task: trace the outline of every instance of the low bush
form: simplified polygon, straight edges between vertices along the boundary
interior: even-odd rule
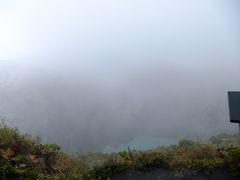
[[[222,135],[211,138],[212,144],[202,144],[189,140],[181,140],[178,145],[174,145],[167,147],[160,147],[154,150],[139,152],[136,151],[132,152],[129,147],[127,151],[123,151],[116,154],[109,155],[101,153],[91,153],[83,155],[77,153],[76,155],[70,156],[62,152],[59,146],[55,144],[42,144],[39,138],[34,138],[29,135],[22,135],[17,129],[8,127],[4,124],[0,124],[0,179],[20,178],[25,179],[77,179],[81,180],[94,179],[92,180],[99,179],[103,180],[108,179],[124,171],[131,169],[146,171],[156,168],[167,168],[176,171],[180,171],[183,169],[192,169],[202,171],[211,171],[223,168],[229,170],[233,175],[240,176],[240,147],[232,137],[228,135]],[[234,142],[235,146],[231,145],[223,146],[224,142],[226,145],[226,138],[230,143]]]

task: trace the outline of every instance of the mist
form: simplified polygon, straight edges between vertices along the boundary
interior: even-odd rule
[[[237,127],[229,122],[227,95],[227,91],[240,89],[239,79],[240,75],[240,45],[239,41],[240,27],[240,4],[236,1],[214,0],[210,2],[205,0],[192,1],[188,0],[176,1],[110,1],[106,0],[102,2],[92,1],[87,2],[79,1],[57,1],[47,2],[26,0],[20,3],[15,1],[0,3],[0,25],[4,27],[12,38],[0,35],[4,41],[0,41],[0,115],[10,126],[17,127],[24,132],[41,136],[44,142],[60,144],[65,151],[100,151],[108,145],[114,145],[125,142],[139,136],[148,136],[177,139],[184,138],[205,138],[221,133],[237,133]]]

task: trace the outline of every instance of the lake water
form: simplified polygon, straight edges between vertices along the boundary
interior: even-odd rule
[[[173,145],[178,143],[178,140],[172,139],[164,139],[153,137],[137,137],[125,144],[121,144],[116,146],[107,146],[104,150],[103,152],[106,153],[115,153],[123,151],[127,151],[128,150],[128,146],[132,151],[133,149],[138,150],[148,150],[156,148],[160,146],[168,146]]]

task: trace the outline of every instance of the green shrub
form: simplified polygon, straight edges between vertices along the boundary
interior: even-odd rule
[[[217,158],[213,158],[215,159],[207,159],[197,160],[195,163],[194,167],[195,169],[204,171],[207,170],[212,170],[221,168],[225,167],[225,164],[223,159]]]
[[[112,176],[124,171],[125,170],[129,168],[129,165],[126,163],[128,162],[118,161],[112,157],[111,159],[107,160],[103,165],[94,167],[93,170],[91,170],[88,177],[87,178],[91,179],[95,179],[106,180],[112,177]]]
[[[180,143],[178,144],[179,148],[189,148],[193,147],[196,143],[193,141],[185,139],[182,140],[178,142]]]
[[[134,158],[136,158],[134,162],[135,163],[134,166],[138,169],[143,170],[147,170],[151,168],[158,167],[164,167],[164,168],[168,167],[168,163],[169,157],[165,156],[167,155],[161,152],[153,152],[151,153],[142,153],[136,157]]]
[[[227,149],[228,155],[226,159],[226,163],[229,168],[230,168],[231,172],[235,175],[240,175],[240,147],[231,147]]]

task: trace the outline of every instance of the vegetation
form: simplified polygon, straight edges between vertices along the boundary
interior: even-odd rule
[[[35,179],[58,178],[56,177],[67,178],[77,177],[80,179],[84,174],[86,169],[83,162],[77,157],[70,157],[60,151],[60,147],[55,144],[41,144],[39,138],[34,138],[31,136],[26,134],[24,135],[20,134],[17,129],[7,127],[4,123],[0,125],[0,179],[7,179],[17,177],[24,179]]]
[[[0,179],[20,178],[21,179],[95,179],[108,179],[120,173],[130,169],[134,169],[142,171],[147,171],[153,168],[166,168],[178,172],[184,169],[192,169],[206,172],[210,172],[216,169],[225,169],[232,173],[233,176],[240,176],[240,146],[236,136],[222,135],[210,138],[208,144],[202,144],[188,140],[181,140],[178,145],[174,145],[167,147],[161,147],[154,150],[141,152],[142,151],[133,151],[129,148],[125,151],[109,155],[100,153],[80,155],[78,153],[74,155],[70,156],[62,152],[59,146],[55,144],[42,144],[39,138],[34,138],[28,134],[23,135],[16,129],[7,127],[5,124],[0,124]]]

